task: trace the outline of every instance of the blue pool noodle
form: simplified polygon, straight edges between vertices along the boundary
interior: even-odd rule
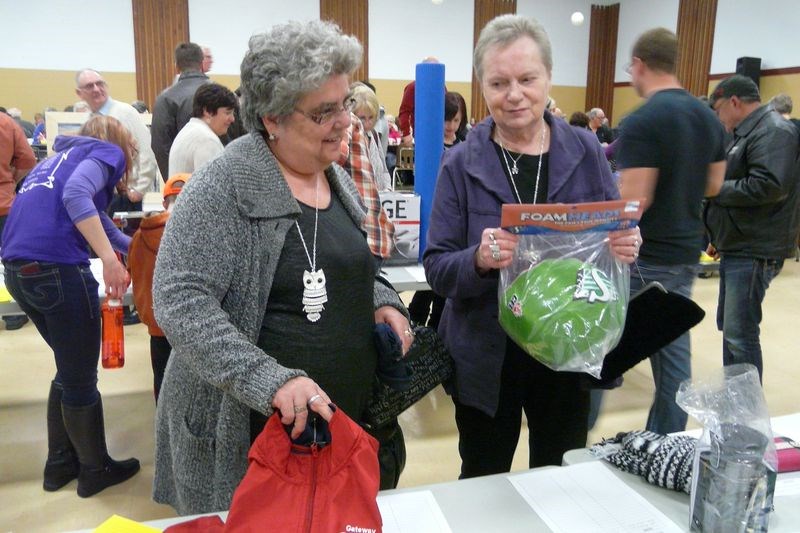
[[[420,235],[419,260],[421,261],[427,242],[427,236],[435,187],[443,149],[445,76],[445,65],[436,63],[424,63],[416,65],[414,128],[415,149],[414,188],[421,199],[420,220]]]

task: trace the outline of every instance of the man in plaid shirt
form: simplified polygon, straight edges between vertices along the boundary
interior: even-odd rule
[[[342,143],[342,152],[338,163],[352,176],[366,209],[366,217],[364,221],[364,229],[367,233],[367,242],[373,255],[383,260],[389,257],[393,248],[394,240],[394,226],[382,208],[374,175],[367,150],[367,139],[363,132],[363,127],[360,121],[355,115],[351,113],[351,126],[348,130],[349,144]]]

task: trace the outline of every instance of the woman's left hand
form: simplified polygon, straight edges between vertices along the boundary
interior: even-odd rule
[[[638,258],[638,254],[642,239],[638,225],[636,228],[609,232],[608,236],[609,240],[609,245],[614,256],[622,262],[627,264],[631,264]]]
[[[407,353],[414,339],[414,335],[409,320],[398,310],[391,306],[382,306],[375,311],[375,324],[384,323],[388,324],[401,340],[403,349],[403,356]]]

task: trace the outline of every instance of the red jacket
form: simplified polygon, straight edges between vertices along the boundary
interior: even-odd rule
[[[322,448],[293,445],[280,421],[279,414],[273,415],[251,448],[248,456],[250,465],[244,478],[234,494],[230,512],[226,521],[226,532],[272,531],[317,532],[323,533],[353,531],[382,532],[382,522],[376,500],[379,487],[378,442],[338,409],[329,424],[331,443]]]
[[[378,443],[340,410],[336,410],[329,424],[330,444],[321,448],[314,444],[309,447],[292,444],[281,422],[279,413],[274,414],[252,446],[248,456],[250,465],[244,478],[234,493],[230,511],[224,526],[219,516],[206,516],[172,526],[164,531],[171,533],[290,532],[305,533],[343,533],[348,532],[381,533],[382,521],[376,500],[379,487]]]
[[[406,136],[412,133],[414,126],[415,92],[415,81],[411,81],[404,89],[403,95],[400,106],[397,119],[397,124],[400,130],[402,136]]]

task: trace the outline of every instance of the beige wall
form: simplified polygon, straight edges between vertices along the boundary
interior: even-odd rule
[[[556,104],[565,114],[568,119],[573,112],[580,111],[585,111],[586,87],[562,86],[552,86],[550,93],[551,97],[556,100]]]
[[[32,122],[34,114],[42,111],[47,107],[54,107],[61,111],[65,106],[75,104],[79,99],[75,93],[74,71],[14,69],[0,69],[0,103],[5,108],[17,107],[22,110],[24,119]],[[135,73],[102,72],[109,85],[109,93],[114,99],[130,103],[136,99],[136,86]]]
[[[370,82],[375,86],[377,95],[380,102],[384,107],[387,114],[397,116],[402,99],[403,90],[410,80],[398,80],[370,79]],[[471,108],[471,86],[469,82],[461,82],[445,81],[448,90],[460,93],[465,98],[467,109]]]
[[[777,94],[786,93],[790,95],[794,103],[793,117],[800,117],[800,73],[794,74],[770,75],[762,76],[760,80],[760,92],[764,103]],[[643,100],[637,95],[632,87],[616,87],[614,91],[614,105],[612,125],[617,126],[619,121],[641,104]],[[709,82],[708,91],[709,95],[720,81],[715,79]]]
[[[632,87],[628,86],[626,87],[615,87],[613,102],[612,127],[615,127],[619,124],[620,120],[629,114],[644,102],[636,93]]]
[[[378,98],[388,114],[397,115],[402,98],[403,90],[410,80],[382,80],[370,79],[371,83],[375,85]],[[577,110],[583,110],[586,92],[585,87],[553,86],[550,95],[557,101],[557,105],[568,115]],[[471,109],[471,82],[457,82],[447,81],[446,85],[449,91],[459,92],[464,97],[468,109]]]
[[[6,108],[17,107],[22,110],[24,119],[32,121],[34,113],[40,112],[49,106],[62,110],[65,106],[74,104],[78,99],[74,91],[74,71],[64,71],[20,69],[0,69],[0,104]],[[800,117],[800,73],[779,75],[761,76],[761,92],[764,103],[777,93],[787,92],[795,102],[794,117]],[[109,91],[114,99],[131,103],[137,99],[135,73],[102,72],[109,85]],[[379,99],[389,114],[397,115],[403,91],[409,80],[371,80],[376,87]],[[554,86],[550,93],[567,116],[576,111],[584,111],[586,87]],[[616,126],[623,117],[643,103],[630,86],[615,88],[612,126]],[[449,90],[461,93],[469,108],[471,104],[471,87],[469,82],[450,82],[446,83]],[[239,75],[215,75],[211,73],[211,79],[234,90],[240,85]],[[708,84],[710,93],[720,80],[713,80]]]

